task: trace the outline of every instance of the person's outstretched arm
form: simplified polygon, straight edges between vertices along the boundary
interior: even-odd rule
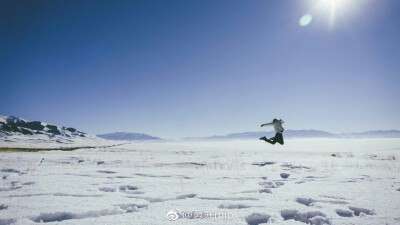
[[[274,124],[272,123],[264,123],[266,124],[262,124],[261,127],[266,126],[272,126]]]

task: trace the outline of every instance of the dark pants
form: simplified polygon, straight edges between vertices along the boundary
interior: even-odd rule
[[[274,144],[277,142],[281,144],[282,145],[284,144],[284,140],[283,139],[282,133],[278,132],[274,135],[276,136],[269,139],[264,140],[269,143]]]

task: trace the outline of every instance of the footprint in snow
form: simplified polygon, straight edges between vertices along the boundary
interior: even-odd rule
[[[253,213],[245,218],[245,222],[246,221],[248,225],[256,225],[264,223],[268,223],[269,219],[271,216],[266,214],[258,213]]]
[[[268,181],[264,182],[259,182],[258,184],[264,187],[265,188],[278,188],[283,185],[284,185],[284,182],[278,181]]]
[[[349,206],[349,209],[355,213],[353,214],[357,216],[370,215],[375,215],[376,213],[372,210],[367,209],[358,207],[355,207]]]
[[[289,177],[291,175],[287,173],[282,173],[280,174],[281,178],[285,179]]]
[[[353,212],[348,210],[345,210],[337,209],[336,212],[339,216],[344,217],[353,217]]]
[[[331,224],[329,219],[325,217],[327,216],[326,215],[318,211],[313,211],[302,213],[301,213],[296,210],[282,210],[281,212],[281,216],[282,216],[284,220],[293,220],[301,222],[308,224],[319,225],[326,224],[330,225]]]

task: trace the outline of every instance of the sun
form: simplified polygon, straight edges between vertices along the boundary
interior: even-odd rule
[[[314,8],[315,6],[314,11],[319,14],[323,14],[329,19],[329,23],[332,27],[334,25],[336,20],[340,17],[346,17],[350,15],[355,10],[355,6],[359,4],[362,0],[317,0],[312,2],[315,3]]]
[[[343,6],[344,8],[347,1],[348,2],[350,1],[346,0],[321,0],[320,3],[321,10],[326,11],[324,12],[329,12],[329,19],[331,24],[333,24],[335,20],[336,11],[339,6],[342,11]]]

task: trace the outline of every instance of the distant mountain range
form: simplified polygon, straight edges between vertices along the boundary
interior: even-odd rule
[[[400,130],[380,130],[363,132],[355,133],[346,133],[336,134],[318,130],[285,130],[283,134],[284,138],[400,138]],[[257,139],[264,136],[268,137],[272,137],[276,134],[273,131],[269,132],[265,132],[254,132],[232,133],[227,135],[199,137],[192,137],[184,138],[184,140],[219,140],[242,139]]]
[[[400,130],[374,130],[376,131],[371,131],[356,133],[342,133],[340,136],[344,138],[400,138]]]
[[[140,133],[119,132],[114,132],[116,133],[110,133],[97,135],[98,137],[109,140],[162,140],[161,138],[152,136],[146,134]]]

